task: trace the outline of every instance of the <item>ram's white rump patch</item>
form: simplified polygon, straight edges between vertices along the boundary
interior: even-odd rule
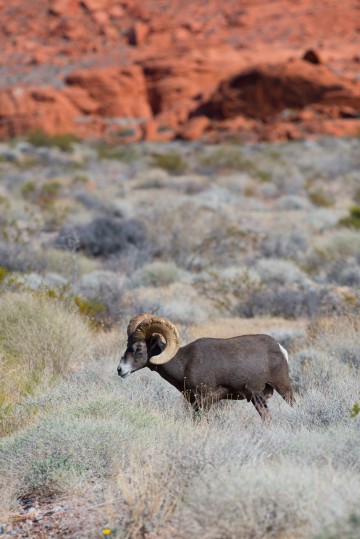
[[[278,344],[279,346],[281,351],[283,354],[287,362],[288,362],[288,353],[286,349],[279,343]]]

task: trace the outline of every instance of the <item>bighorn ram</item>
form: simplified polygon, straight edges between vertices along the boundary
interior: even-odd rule
[[[201,408],[207,409],[211,404],[222,399],[246,399],[253,404],[263,420],[270,419],[266,401],[272,396],[274,388],[291,406],[294,401],[291,383],[289,378],[288,357],[286,350],[271,337],[263,334],[245,335],[227,339],[201,338],[181,348],[178,330],[169,320],[145,313],[132,318],[129,323],[127,348],[118,366],[118,374],[123,378],[140,369],[147,367],[158,372],[162,377],[184,394],[191,404],[194,410]]]

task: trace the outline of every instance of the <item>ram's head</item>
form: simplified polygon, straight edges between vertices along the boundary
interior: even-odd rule
[[[149,363],[155,365],[160,365],[168,362],[174,357],[180,346],[180,338],[176,326],[169,321],[163,318],[154,316],[147,313],[143,313],[131,319],[127,328],[128,338],[126,350],[121,359],[118,366],[118,373],[123,379],[131,373],[143,368]]]

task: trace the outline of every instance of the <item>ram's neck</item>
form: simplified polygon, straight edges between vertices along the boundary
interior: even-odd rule
[[[162,365],[156,365],[148,364],[148,367],[153,371],[158,372],[158,374],[172,385],[181,392],[185,390],[185,367],[182,361],[181,356],[181,350],[179,350],[177,354],[168,362]]]

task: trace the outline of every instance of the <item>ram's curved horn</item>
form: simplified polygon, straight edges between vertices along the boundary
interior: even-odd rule
[[[150,315],[149,317],[143,318],[134,333],[134,338],[137,340],[147,340],[152,334],[159,334],[164,337],[166,344],[165,349],[158,355],[150,357],[150,363],[157,365],[164,364],[172,359],[180,348],[180,339],[178,331],[175,325],[167,319]]]
[[[134,332],[142,321],[153,317],[153,315],[149,313],[141,313],[131,319],[128,325],[127,330],[128,337],[134,333]]]

